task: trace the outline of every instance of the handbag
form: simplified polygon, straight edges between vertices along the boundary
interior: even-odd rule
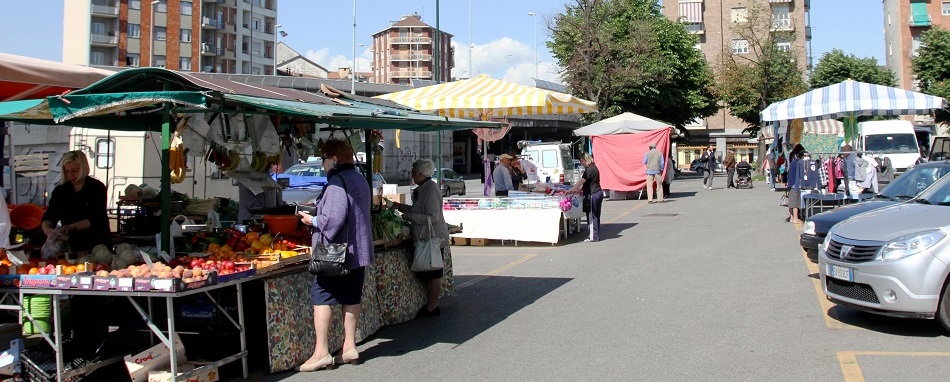
[[[788,196],[787,194],[783,194],[780,198],[780,206],[788,206]]]
[[[424,240],[415,240],[414,254],[411,269],[414,272],[422,272],[438,270],[444,267],[442,256],[441,247],[443,239],[435,236],[431,221],[431,217],[427,217],[429,232],[429,238]]]
[[[313,242],[312,251],[308,266],[308,270],[311,274],[322,277],[336,277],[349,275],[350,271],[346,265],[346,261],[348,250],[348,243],[332,243],[324,244],[317,242]],[[349,238],[349,201],[347,201],[346,221],[345,226],[346,237]],[[345,181],[341,176],[343,182],[343,186],[345,193],[347,189]],[[324,235],[324,239],[328,239]]]

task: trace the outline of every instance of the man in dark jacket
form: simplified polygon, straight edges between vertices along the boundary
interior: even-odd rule
[[[705,171],[703,172],[704,180],[704,188],[711,190],[714,176],[714,172],[717,166],[717,159],[715,155],[715,148],[711,145],[709,145],[702,155],[700,161],[705,164]]]
[[[729,149],[723,163],[727,173],[727,188],[735,188],[734,177],[736,165],[735,152],[733,149]]]

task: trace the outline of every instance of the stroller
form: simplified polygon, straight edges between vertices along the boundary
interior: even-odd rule
[[[736,180],[735,187],[738,189],[748,188],[749,189],[753,188],[751,166],[748,162],[742,161],[736,165]]]

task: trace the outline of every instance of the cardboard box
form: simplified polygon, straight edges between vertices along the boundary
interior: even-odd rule
[[[149,372],[158,369],[165,369],[170,367],[170,351],[162,342],[135,355],[129,355],[124,358],[127,369],[131,377],[134,382],[144,382],[149,380]],[[183,364],[186,362],[185,349],[180,337],[176,334],[174,338],[174,344],[177,354],[176,353],[177,364]]]
[[[216,272],[209,272],[207,278],[203,280],[190,282],[185,282],[180,278],[170,278],[162,279],[155,276],[145,277],[134,277],[134,291],[147,292],[176,292],[213,285],[217,283]]]
[[[470,239],[471,246],[484,246],[488,244],[489,239],[478,238],[474,238]]]
[[[94,273],[90,272],[82,272],[69,275],[58,275],[54,281],[54,288],[61,289],[73,289],[90,290],[94,289]]]
[[[468,238],[456,237],[452,237],[452,245],[461,246],[465,246],[469,245],[469,240]]]
[[[51,288],[54,282],[57,275],[21,275],[20,288],[35,288],[42,289]]]
[[[209,368],[183,381],[187,382],[215,382],[219,380],[218,372],[218,368]],[[148,374],[148,382],[172,382],[172,376],[171,371],[163,370],[161,371],[150,371]],[[181,375],[182,373],[189,372],[201,366],[202,365],[191,363],[185,363],[178,367],[178,375]]]
[[[397,194],[384,194],[382,197],[399,203],[406,204],[408,203],[409,198],[408,194],[403,193]],[[381,196],[378,195],[373,195],[373,204],[378,206],[381,202]]]

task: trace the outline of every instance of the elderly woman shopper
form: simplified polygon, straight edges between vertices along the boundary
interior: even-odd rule
[[[585,153],[580,160],[585,169],[582,178],[567,192],[572,193],[582,190],[585,198],[584,207],[584,211],[588,213],[589,237],[584,241],[599,241],[600,216],[604,193],[600,185],[599,172],[593,158],[590,154]]]
[[[316,339],[314,352],[306,362],[298,367],[298,371],[315,371],[339,363],[357,363],[359,359],[355,338],[360,312],[365,269],[374,259],[370,215],[370,189],[366,180],[354,166],[354,152],[348,142],[332,140],[322,146],[323,167],[327,172],[327,183],[316,204],[318,212],[313,216],[300,211],[302,223],[313,227],[313,243],[348,243],[346,264],[350,271],[349,275],[332,277],[316,276],[311,287],[311,302],[314,306],[314,320]],[[340,356],[335,359],[329,353],[328,337],[331,320],[331,305],[342,305],[343,315],[344,341]]]
[[[412,233],[415,238],[428,238],[434,235],[442,239],[441,248],[443,259],[449,256],[449,236],[443,213],[443,202],[439,186],[432,178],[435,168],[432,161],[425,159],[421,159],[412,163],[411,174],[412,182],[418,186],[412,192],[412,206],[391,201],[390,208],[400,211],[403,218],[412,224]],[[424,280],[427,294],[427,304],[419,310],[417,317],[425,317],[436,316],[440,314],[440,309],[438,302],[441,289],[441,280],[443,276],[443,269],[424,272],[417,272],[416,276]],[[429,232],[429,220],[432,224],[432,233]]]

